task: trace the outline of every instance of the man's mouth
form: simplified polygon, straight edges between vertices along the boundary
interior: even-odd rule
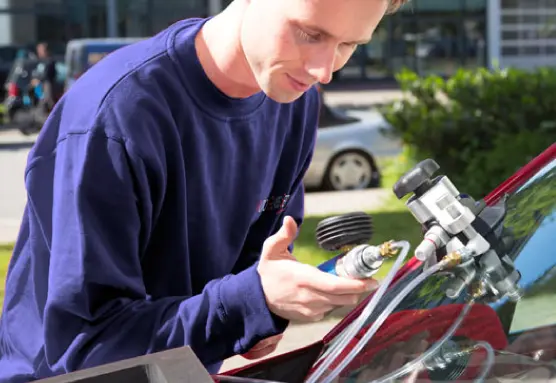
[[[311,86],[310,84],[307,84],[296,79],[288,74],[287,75],[288,79],[292,86],[296,91],[306,92]]]

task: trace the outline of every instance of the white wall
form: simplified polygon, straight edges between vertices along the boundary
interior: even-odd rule
[[[4,45],[11,44],[12,40],[12,18],[11,14],[5,13],[0,13],[0,45]],[[0,0],[0,9],[5,9],[9,8],[10,0]]]
[[[504,6],[505,1],[502,2],[499,21],[500,33],[499,49],[501,67],[515,67],[525,69],[533,69],[539,66],[556,66],[556,2],[546,0],[542,1],[540,7],[525,1],[519,0],[516,6]]]
[[[500,0],[488,0],[487,3],[487,68],[493,69],[500,65],[500,51],[501,25],[501,7]]]
[[[222,1],[220,0],[208,0],[208,11],[209,15],[215,15],[221,11],[222,9]]]
[[[0,13],[0,44],[25,44],[36,40],[36,19],[34,15],[21,13],[16,14],[8,13]],[[17,5],[18,8],[29,8],[34,4],[34,0],[0,0],[0,8],[7,10]]]

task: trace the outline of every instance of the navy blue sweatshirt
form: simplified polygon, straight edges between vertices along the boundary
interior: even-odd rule
[[[318,96],[313,88],[294,103],[280,105],[260,93],[246,99],[231,99],[220,92],[207,78],[195,55],[194,38],[204,20],[182,21],[153,37],[115,52],[99,62],[72,86],[52,113],[29,156],[25,174],[28,202],[7,278],[5,302],[0,324],[0,382],[24,382],[186,345],[190,345],[211,373],[215,373],[225,358],[245,352],[262,339],[283,331],[288,322],[271,314],[266,304],[256,267],[264,240],[278,230],[285,215],[291,215],[301,224],[303,213],[303,177],[311,159],[316,135]]]

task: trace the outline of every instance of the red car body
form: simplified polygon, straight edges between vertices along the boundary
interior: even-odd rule
[[[372,343],[350,364],[352,371],[368,364],[380,351],[396,343],[405,342],[420,331],[427,328],[429,341],[437,340],[451,325],[461,310],[461,305],[452,304],[428,309],[407,309],[390,315],[374,338]],[[219,374],[213,378],[218,383],[220,376],[241,377],[292,383],[303,382],[314,367],[315,363],[320,355],[335,337],[357,318],[370,298],[370,296],[351,312],[321,340],[302,348]],[[455,335],[460,336],[472,335],[471,338],[486,340],[497,350],[504,350],[509,347],[508,332],[494,310],[487,305],[476,304],[458,330]],[[543,152],[519,170],[484,198],[487,205],[492,206],[499,202],[503,196],[514,193],[542,169],[556,160],[556,144],[552,144]],[[397,282],[419,269],[421,263],[412,257],[397,274],[390,288]],[[551,338],[549,351],[556,352],[556,331],[554,326],[540,328],[541,332],[547,329]],[[472,379],[477,370],[470,367],[458,377],[458,381]],[[477,365],[484,356],[478,353],[473,357]],[[358,381],[344,376],[346,382]],[[353,340],[344,353],[355,344]],[[431,378],[426,373],[419,378]],[[551,357],[555,357],[554,352]]]

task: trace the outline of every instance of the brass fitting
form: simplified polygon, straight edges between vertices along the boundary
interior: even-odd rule
[[[442,262],[445,263],[447,268],[452,268],[459,265],[462,261],[462,254],[458,251],[457,250],[450,253],[443,257]]]
[[[398,248],[393,247],[393,241],[387,241],[380,245],[379,244],[379,249],[380,255],[384,258],[388,258],[393,256],[397,254],[398,252]]]
[[[340,252],[342,253],[346,253],[353,249],[356,246],[350,245],[345,245],[340,248]]]
[[[443,257],[442,261],[444,264],[444,268],[452,268],[457,266],[463,263],[466,263],[471,260],[475,252],[464,247],[450,253]]]
[[[486,289],[485,283],[482,281],[477,281],[472,288],[471,295],[471,299],[475,300],[485,295],[487,290]]]

